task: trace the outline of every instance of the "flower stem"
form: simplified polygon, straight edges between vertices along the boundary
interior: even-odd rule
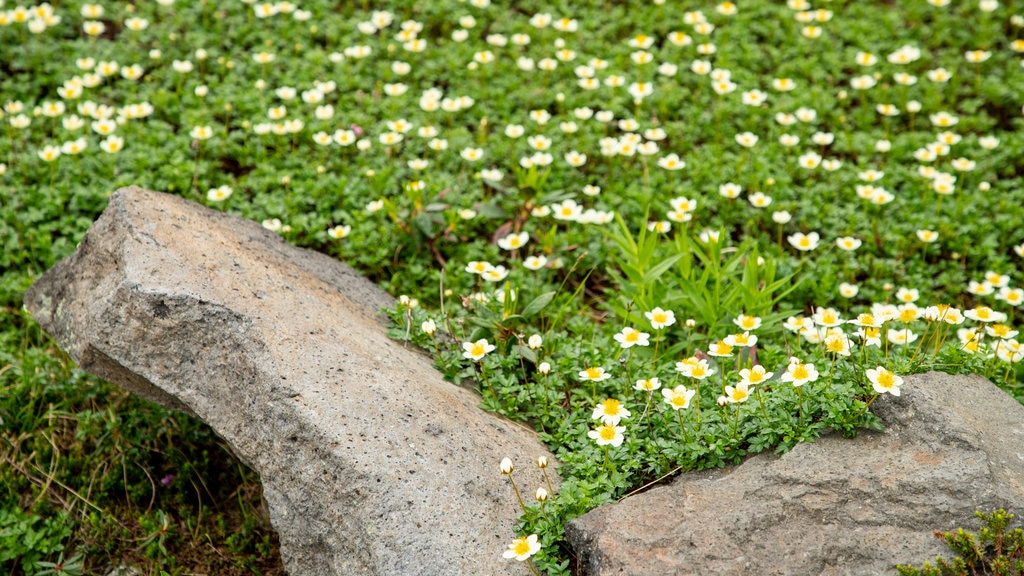
[[[527,512],[526,508],[521,496],[520,492],[513,479],[511,473],[509,473],[508,476],[511,485],[516,495],[524,514],[528,513]]]

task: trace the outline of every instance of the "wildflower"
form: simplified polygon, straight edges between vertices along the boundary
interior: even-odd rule
[[[543,338],[538,334],[534,334],[529,337],[527,342],[527,346],[532,350],[537,350],[541,348],[543,344]]]
[[[709,346],[708,355],[718,357],[728,357],[732,355],[733,351],[733,346],[727,343],[723,340],[713,342]]]
[[[940,127],[948,127],[956,125],[958,122],[958,118],[946,112],[942,111],[935,114],[930,114],[929,119],[933,126]]]
[[[725,386],[725,396],[728,403],[741,403],[746,401],[749,396],[749,384],[745,381],[741,381],[735,386]]]
[[[1007,286],[1003,286],[995,296],[996,299],[1003,301],[1012,306],[1021,306],[1024,301],[1024,289],[1018,288],[1011,288]]]
[[[842,356],[850,356],[850,342],[848,337],[840,333],[835,333],[825,337],[825,348],[826,352]]]
[[[676,363],[676,370],[681,373],[684,377],[688,377],[699,380],[702,380],[714,374],[715,370],[709,367],[707,359],[698,359],[695,357],[691,357]]]
[[[780,376],[780,380],[784,382],[791,382],[794,387],[799,387],[806,383],[816,381],[820,375],[815,368],[813,363],[804,363],[795,357],[791,357],[786,371]]]
[[[859,287],[855,284],[843,282],[838,285],[838,290],[841,296],[847,298],[852,298],[856,296],[859,291]]]
[[[617,426],[622,418],[627,418],[631,415],[630,411],[623,407],[622,403],[615,399],[607,399],[598,404],[592,414],[592,419],[600,419],[603,424]]]
[[[985,332],[992,337],[1002,339],[1008,339],[1013,338],[1018,335],[1019,331],[1011,329],[1011,327],[1005,324],[1000,324],[995,324],[985,326]]]
[[[939,236],[937,232],[930,230],[924,229],[920,229],[915,232],[919,240],[925,243],[932,243],[938,240]]]
[[[577,373],[580,380],[587,381],[603,381],[611,378],[611,375],[604,371],[603,367],[589,367]]]
[[[744,314],[742,314],[733,319],[733,323],[745,331],[755,330],[761,327],[762,322],[761,318]]]
[[[752,385],[762,382],[771,378],[775,374],[772,372],[766,372],[763,366],[757,365],[750,369],[742,369],[739,374],[742,382]]]
[[[467,161],[477,161],[482,158],[484,153],[483,149],[479,148],[467,147],[460,152],[460,156]]]
[[[856,238],[847,236],[847,237],[836,238],[836,245],[841,249],[845,251],[851,252],[857,249],[862,245],[862,241]]]
[[[515,558],[518,562],[526,560],[538,552],[542,546],[538,541],[538,536],[535,534],[528,535],[530,536],[515,539],[509,545],[508,549],[503,553],[503,557],[507,559]]]
[[[972,63],[981,63],[987,61],[992,55],[990,51],[982,50],[973,50],[967,51],[964,55],[967,62]]]
[[[505,279],[509,272],[507,268],[501,265],[498,265],[490,268],[481,274],[483,279],[488,282],[498,282]]]
[[[480,339],[474,342],[464,342],[462,346],[464,350],[463,357],[470,360],[479,361],[487,354],[495,350],[496,346],[491,344],[485,339]],[[503,474],[504,472],[504,460],[503,462]],[[511,469],[511,462],[509,466]]]
[[[688,389],[683,385],[679,385],[674,388],[662,390],[663,400],[675,410],[685,409],[689,407],[691,400],[697,391]]]
[[[100,142],[100,148],[110,155],[118,152],[124,147],[124,139],[116,135],[112,135]]]
[[[934,306],[930,306],[925,309],[922,315],[926,320],[933,321],[942,321],[948,324],[957,325],[962,324],[965,318],[960,310],[944,304]]]
[[[1005,313],[995,311],[986,306],[980,306],[964,311],[964,316],[970,319],[982,322],[1005,322],[1007,317]]]
[[[863,346],[874,346],[877,348],[881,348],[881,332],[880,328],[870,327],[864,327],[857,330],[855,333],[861,340]]]
[[[704,244],[717,243],[720,239],[721,232],[718,230],[713,230],[705,228],[698,234],[698,238],[700,242]]]
[[[658,164],[661,168],[672,171],[679,170],[686,167],[685,162],[681,160],[677,154],[673,153],[659,159]]]
[[[772,80],[772,87],[776,90],[782,92],[788,92],[794,90],[796,86],[795,82],[791,79],[787,78],[777,78]]]
[[[614,335],[614,339],[618,342],[623,349],[627,349],[635,345],[642,346],[649,346],[649,333],[641,332],[631,327],[624,327],[621,332]]]
[[[996,356],[1001,360],[1008,363],[1016,363],[1024,359],[1024,345],[1014,339],[1009,339],[998,342],[996,346]]]
[[[351,230],[351,226],[347,225],[337,225],[339,226],[334,226],[328,229],[328,235],[335,239],[342,239],[346,237],[350,234]]]
[[[913,302],[905,302],[897,307],[896,320],[907,323],[917,320],[921,316],[922,312]]]
[[[795,333],[799,333],[807,329],[814,329],[814,322],[812,318],[801,316],[791,316],[784,322],[783,327],[788,330]]]
[[[538,256],[530,256],[523,260],[523,266],[530,270],[538,270],[545,267],[549,261],[545,256],[542,255]]]
[[[755,345],[758,339],[756,335],[752,335],[747,332],[740,334],[732,334],[723,339],[722,342],[727,345],[733,347],[751,347]]]
[[[483,261],[470,261],[465,268],[465,271],[472,274],[483,274],[494,267],[490,263]]]
[[[653,329],[658,330],[673,325],[676,321],[673,310],[664,310],[659,307],[657,307],[648,312],[645,312],[645,316],[651,323]]]
[[[656,377],[648,379],[643,379],[637,380],[633,388],[640,391],[647,391],[652,392],[660,388],[660,380]]]
[[[757,144],[758,140],[759,140],[758,136],[750,132],[744,132],[734,136],[737,143],[744,147],[750,148]]]
[[[211,127],[207,126],[196,126],[191,129],[190,134],[191,137],[196,140],[204,140],[208,139],[213,136],[213,131]]]
[[[61,155],[61,151],[60,147],[53,145],[46,145],[37,152],[39,158],[46,162],[52,162],[58,159]]]
[[[828,308],[818,307],[811,319],[819,326],[823,326],[826,328],[831,328],[842,325],[843,321],[839,316],[839,312],[834,309],[836,308]]]
[[[903,329],[890,329],[887,333],[887,338],[890,343],[900,345],[906,345],[914,342],[918,339],[919,335],[914,333],[908,327]]]
[[[529,234],[524,231],[517,233],[511,233],[497,241],[497,245],[504,250],[510,251],[518,249],[525,245],[529,240]]]
[[[814,169],[821,163],[822,157],[817,153],[812,151],[798,157],[798,165],[805,169]]]
[[[595,440],[598,446],[605,446],[610,445],[613,447],[617,447],[621,445],[624,439],[624,435],[625,427],[608,424],[603,424],[595,430],[588,431],[588,437]]]
[[[650,231],[660,233],[666,233],[671,231],[671,223],[666,221],[653,221],[648,223],[647,228]]]
[[[740,185],[730,182],[728,182],[719,186],[719,194],[725,198],[734,199],[738,197],[742,191],[742,189]]]
[[[763,208],[769,206],[772,202],[772,198],[769,196],[761,192],[754,192],[747,198],[751,205],[757,208]]]
[[[904,381],[901,377],[881,366],[878,366],[874,369],[866,369],[866,375],[873,388],[878,394],[889,393],[895,396],[900,396],[900,387]]]
[[[427,319],[421,323],[421,331],[429,336],[431,336],[436,332],[437,328],[435,322],[431,319]]]
[[[796,249],[802,251],[813,251],[818,245],[820,238],[817,232],[810,232],[808,235],[798,232],[787,237],[788,242]]]
[[[227,185],[224,185],[208,190],[207,195],[207,200],[215,202],[221,202],[226,200],[233,194],[233,189]]]
[[[993,285],[987,281],[978,282],[974,280],[970,280],[968,286],[967,291],[972,294],[979,296],[984,296],[992,294],[995,289]]]

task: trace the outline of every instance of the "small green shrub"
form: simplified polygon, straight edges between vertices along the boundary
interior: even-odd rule
[[[926,562],[921,569],[902,565],[897,567],[900,576],[969,576],[980,575],[1017,576],[1024,575],[1024,532],[1020,527],[1006,530],[1015,516],[1002,509],[998,509],[989,515],[979,511],[975,513],[983,525],[977,534],[958,528],[956,532],[936,532],[935,537],[944,540],[957,557],[950,561],[937,557],[935,567]]]

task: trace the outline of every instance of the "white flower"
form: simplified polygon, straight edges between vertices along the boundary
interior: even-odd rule
[[[808,235],[798,232],[787,237],[788,242],[796,249],[802,251],[813,251],[818,245],[820,238],[818,232],[810,232]]]
[[[496,346],[491,344],[485,339],[480,339],[474,342],[464,342],[462,345],[464,350],[463,357],[470,360],[477,361],[481,360],[485,355],[495,350]],[[508,460],[508,467],[509,471],[505,472],[507,459],[502,461],[502,469],[503,473],[511,473],[511,462]]]
[[[664,310],[659,307],[657,307],[648,312],[645,312],[645,316],[651,323],[653,329],[658,330],[675,324],[676,321],[673,310]]]
[[[511,233],[497,241],[497,245],[501,248],[508,251],[515,250],[523,247],[528,242],[530,237],[526,231],[516,233]]]

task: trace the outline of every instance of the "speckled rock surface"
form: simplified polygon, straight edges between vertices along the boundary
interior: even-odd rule
[[[887,425],[886,431],[862,433],[853,441],[832,435],[797,447],[783,456],[758,455],[731,469],[685,474],[670,484],[592,511],[569,524],[566,533],[589,576],[632,575],[863,575],[896,574],[896,564],[916,564],[951,555],[947,547],[933,536],[933,531],[979,526],[974,510],[989,512],[1002,506],[1020,517],[1024,510],[1024,406],[983,378],[932,373],[905,377],[902,397],[882,396],[873,409]]]
[[[154,401],[195,415],[209,424],[261,478],[286,568],[291,575],[429,575],[530,574],[525,565],[503,559],[517,516],[516,500],[498,467],[503,456],[525,463],[548,453],[527,430],[479,410],[474,394],[444,381],[425,356],[388,339],[378,311],[392,300],[337,260],[291,246],[256,224],[165,194],[128,187],[117,192],[74,254],[59,263],[26,293],[25,304],[38,321],[84,369]],[[530,487],[544,481],[523,465],[520,482]]]

